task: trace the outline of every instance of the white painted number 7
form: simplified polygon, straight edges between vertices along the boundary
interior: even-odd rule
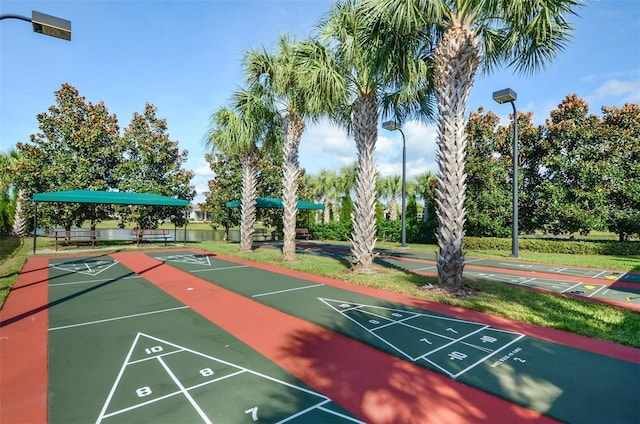
[[[247,414],[251,413],[251,418],[252,416],[253,421],[258,421],[258,414],[257,416],[258,411],[258,407],[253,407],[253,408],[246,410],[245,413]]]

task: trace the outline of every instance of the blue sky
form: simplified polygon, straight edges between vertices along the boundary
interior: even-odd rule
[[[72,41],[68,42],[33,33],[29,23],[13,19],[0,21],[0,151],[6,152],[38,131],[36,115],[46,111],[55,101],[53,93],[66,82],[76,87],[89,103],[104,102],[110,113],[116,113],[121,129],[128,125],[134,112],[142,112],[146,101],[158,106],[158,116],[167,120],[169,137],[190,153],[186,167],[197,172],[193,182],[199,194],[195,201],[202,201],[207,180],[212,176],[205,160],[202,142],[212,113],[227,103],[232,91],[242,85],[241,58],[247,50],[264,46],[270,51],[279,34],[288,33],[302,39],[309,35],[320,18],[329,10],[334,1],[320,0],[131,0],[13,1],[1,0],[0,12],[29,16],[35,10],[72,21]],[[593,113],[599,113],[601,106],[622,106],[625,102],[640,103],[640,0],[591,0],[571,19],[576,29],[572,43],[546,69],[531,76],[514,75],[509,68],[488,76],[478,76],[470,97],[469,112],[481,107],[496,112],[507,124],[512,107],[493,103],[492,91],[508,87],[518,92],[517,109],[533,113],[536,123],[542,124],[567,94],[575,94],[587,100]],[[355,143],[340,130],[326,122],[307,127],[300,146],[300,165],[315,175],[322,169],[338,170],[356,160]],[[408,121],[405,125],[408,178],[427,171],[435,172],[435,128]],[[399,133],[380,129],[376,157],[377,166],[382,175],[401,174],[402,143]]]

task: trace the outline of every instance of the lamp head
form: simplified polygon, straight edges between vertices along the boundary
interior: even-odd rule
[[[400,128],[397,122],[395,121],[387,121],[382,123],[382,127],[387,130],[392,131],[397,130]]]
[[[500,90],[493,93],[493,100],[501,104],[515,101],[517,98],[517,93],[511,89],[510,88],[507,88]]]
[[[69,41],[71,40],[71,22],[67,20],[59,18],[36,11],[32,11],[32,18],[31,20],[34,32]]]

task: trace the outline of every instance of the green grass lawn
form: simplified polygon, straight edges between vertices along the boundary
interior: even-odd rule
[[[640,313],[619,308],[550,294],[540,293],[500,284],[480,283],[468,283],[480,290],[480,294],[471,298],[454,297],[441,291],[426,290],[421,287],[430,284],[437,285],[437,279],[414,274],[401,270],[380,267],[375,275],[359,275],[349,272],[349,264],[344,261],[316,255],[298,254],[295,262],[282,262],[280,249],[258,249],[251,253],[238,253],[238,244],[208,241],[188,245],[211,251],[260,262],[275,264],[283,267],[326,276],[361,285],[379,288],[425,299],[501,316],[512,319],[632,346],[640,348]],[[627,271],[640,269],[640,257],[634,256],[617,257],[613,256],[545,254],[530,252],[521,252],[520,260],[576,266],[589,266],[604,269]],[[0,305],[3,303],[32,249],[32,239],[0,238]],[[469,251],[466,256],[476,256],[508,258],[510,251]],[[436,245],[412,245],[408,247],[412,251],[435,252]],[[37,249],[52,248],[52,243],[46,237],[39,237]],[[391,243],[377,243],[379,248],[396,249],[399,245]],[[120,251],[128,247],[114,246],[114,250]]]

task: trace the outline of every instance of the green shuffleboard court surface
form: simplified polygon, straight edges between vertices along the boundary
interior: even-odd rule
[[[227,289],[284,312],[353,338],[411,362],[562,421],[586,423],[636,423],[640,415],[640,364],[605,356],[476,322],[468,321],[294,277],[219,259],[214,256],[185,252],[147,253],[151,257]]]
[[[49,274],[49,423],[56,423],[279,423],[357,423],[361,422],[321,393],[316,392],[247,346],[110,257],[109,256],[51,260]]]

